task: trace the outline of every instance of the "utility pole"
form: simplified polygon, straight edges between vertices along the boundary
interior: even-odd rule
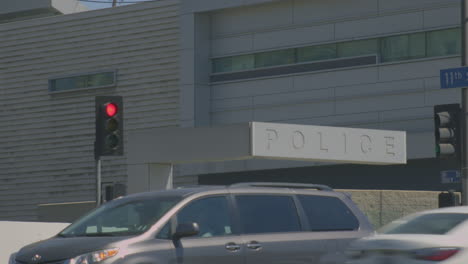
[[[462,135],[461,168],[461,178],[462,188],[461,201],[463,205],[468,205],[468,154],[468,147],[467,140],[468,140],[466,123],[468,125],[468,112],[467,105],[468,97],[467,99],[468,94],[467,90],[468,88],[465,87],[461,89],[462,105],[461,131]],[[463,67],[467,65],[467,43],[466,39],[467,19],[467,7],[466,0],[461,0],[461,66]]]

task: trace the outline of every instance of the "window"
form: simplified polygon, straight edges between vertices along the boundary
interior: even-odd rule
[[[299,72],[312,71],[315,69],[335,69],[337,64],[333,67],[329,65],[322,67],[307,67],[322,60],[341,59],[349,61],[355,59],[353,66],[360,65],[369,65],[369,63],[363,64],[357,64],[357,60],[374,55],[380,56],[382,62],[391,62],[438,56],[447,56],[460,54],[461,49],[460,28],[448,29],[391,36],[326,44],[263,52],[213,59],[213,73],[225,73],[213,76],[212,81],[241,79]],[[253,70],[249,73],[257,71],[258,74],[236,73],[229,77],[230,72],[240,71]],[[273,69],[261,69],[268,67],[273,67],[278,66]],[[351,59],[347,57],[361,57]],[[293,65],[298,63],[306,65]],[[228,76],[228,78],[222,78],[222,76]],[[328,65],[324,61],[323,65]],[[346,63],[344,67],[349,67]]]
[[[434,31],[427,33],[427,52],[429,57],[436,56],[442,56],[458,54],[460,53],[461,49],[460,29],[456,28],[458,29],[453,29]]]
[[[148,199],[129,202],[122,204],[117,200],[107,203],[100,207],[71,225],[61,232],[60,236],[66,237],[81,236],[123,236],[143,234],[146,231],[155,223],[175,204],[180,200],[180,197],[156,197],[153,199]]]
[[[240,56],[232,57],[231,71],[237,71],[250,69],[254,68],[254,56],[252,55],[244,55]]]
[[[382,38],[381,43],[381,58],[383,62],[397,61],[402,60],[421,58],[426,57],[425,34],[424,32],[422,33],[410,34],[404,35],[394,36]]]
[[[171,235],[172,226],[171,225],[171,221],[167,222],[169,223],[166,223],[156,236],[156,238],[160,239],[169,240],[170,240],[172,236]]]
[[[242,231],[246,234],[284,232],[292,232],[301,231],[301,228],[296,208],[292,197],[288,196],[258,195],[243,195],[236,197],[236,200],[240,215]]]
[[[307,217],[311,231],[332,231],[355,230],[359,228],[359,222],[347,206],[339,199],[335,197],[305,195],[298,195],[299,199]]]
[[[213,71],[216,72],[229,72],[233,71],[232,68],[232,57],[227,57],[225,58],[214,59],[213,62]]]
[[[337,44],[337,53],[338,57],[350,57],[366,55],[377,54],[379,53],[378,40],[379,39],[370,39],[368,40],[362,40],[352,41],[340,43]]]
[[[106,87],[111,86],[116,84],[116,75],[114,71],[104,72],[83,75],[66,77],[53,79],[49,80],[49,89],[51,92],[71,90],[90,88]]]
[[[223,72],[240,71],[244,70],[253,69],[254,67],[254,55],[250,54],[248,55],[243,55],[224,58],[216,59],[213,62],[214,72]]]
[[[197,237],[206,237],[223,236],[232,234],[232,229],[227,198],[223,196],[219,196],[215,197],[209,197],[194,201],[189,204],[178,213],[174,219],[177,223],[187,223],[196,222],[199,226],[200,231]]]
[[[293,49],[286,49],[288,50],[283,50],[268,52],[259,53],[255,54],[255,66],[256,68],[263,67],[275,66],[279,65],[290,64],[295,63],[295,50]]]
[[[312,61],[323,60],[332,59],[336,58],[337,55],[336,44],[327,44],[323,45],[320,45],[308,47],[300,48],[297,49],[297,54],[298,62],[303,62]]]

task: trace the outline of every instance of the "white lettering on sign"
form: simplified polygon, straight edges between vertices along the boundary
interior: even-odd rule
[[[252,156],[262,157],[323,161],[334,161],[355,163],[376,164],[402,164],[406,163],[406,133],[402,131],[393,131],[349,128],[335,127],[277,124],[257,122],[252,122]]]
[[[394,148],[395,148],[395,144],[394,143],[395,139],[396,138],[387,136],[386,138],[385,136],[386,150],[386,154],[393,156],[395,155]]]
[[[328,148],[325,146],[323,134],[322,132],[318,132],[319,136],[320,148],[321,151],[328,152]]]
[[[361,151],[366,154],[372,151],[372,142],[371,138],[367,135],[362,135],[361,138]]]
[[[342,149],[344,149],[343,153],[346,154],[347,152],[347,137],[346,133],[343,133],[344,145],[343,143],[344,148]]]
[[[272,129],[266,129],[267,135],[267,141],[268,139],[267,148],[269,149],[271,148],[272,142],[278,140],[278,132],[276,130]]]
[[[463,75],[462,73],[458,71],[454,72],[453,71],[451,72],[445,72],[445,76],[446,86],[453,86],[456,81],[461,80],[463,79]],[[468,80],[468,72],[466,76]]]
[[[301,149],[304,148],[305,144],[305,138],[304,134],[300,131],[294,131],[293,133],[292,140],[292,144],[293,148],[297,149]]]

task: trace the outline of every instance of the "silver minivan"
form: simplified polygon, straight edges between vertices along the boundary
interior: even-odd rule
[[[365,236],[372,232],[372,228],[367,219],[348,196],[323,185],[276,183],[244,183],[228,186],[203,186],[134,194],[108,202],[76,221],[52,238],[23,247],[16,255],[11,258],[10,264],[165,264],[171,263],[202,264],[218,263],[230,264],[341,263],[345,260],[344,251],[352,240]]]

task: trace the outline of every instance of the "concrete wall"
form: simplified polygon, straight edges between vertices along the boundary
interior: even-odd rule
[[[43,204],[38,205],[38,220],[42,222],[65,222],[69,223],[73,222],[86,214],[96,208],[96,204],[95,201],[85,201],[83,202],[65,203]]]
[[[394,34],[411,31],[427,30],[460,25],[459,0],[423,0],[406,3],[402,1],[374,0],[320,0],[311,2],[307,0],[283,0],[281,1],[255,1],[268,3],[254,5],[240,4],[235,7],[217,10],[214,4],[211,9],[211,40],[212,48],[211,55],[215,57],[299,46],[304,46],[329,42],[349,40]]]
[[[438,208],[438,196],[440,192],[428,191],[407,191],[385,190],[336,190],[351,194],[352,199],[367,216],[375,228],[378,228],[394,220],[412,213],[432,209]]]
[[[49,223],[27,222],[0,221],[0,242],[1,247],[0,254],[0,263],[7,264],[11,254],[15,253],[22,247],[29,244],[52,237],[70,224],[66,223]]]

